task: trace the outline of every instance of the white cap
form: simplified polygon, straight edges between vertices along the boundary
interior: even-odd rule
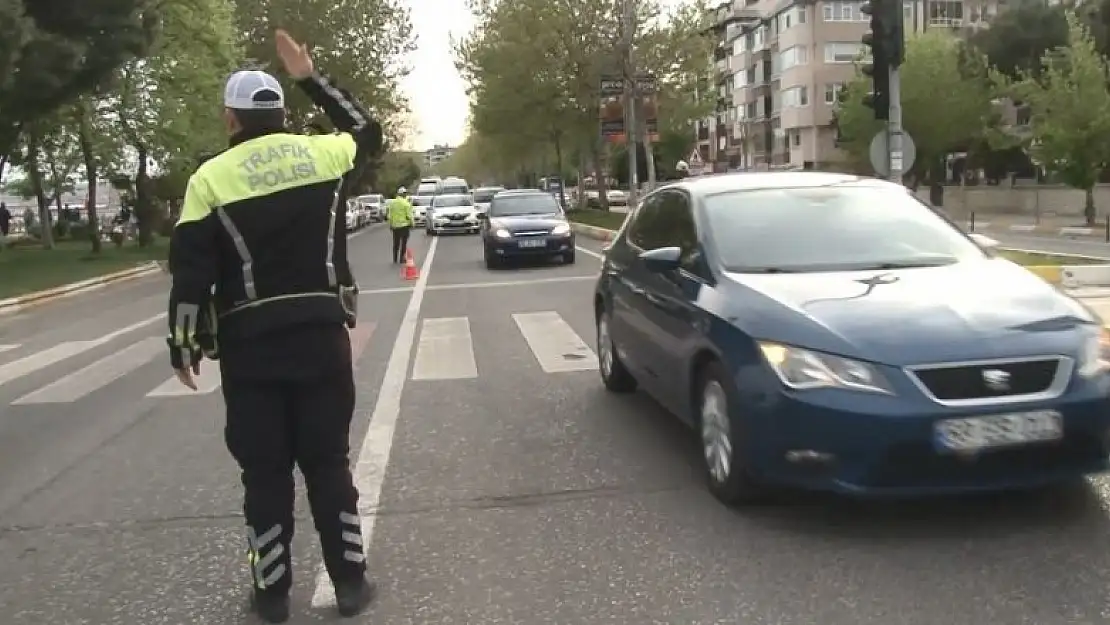
[[[228,80],[225,88],[224,103],[225,107],[235,110],[270,110],[284,108],[284,97],[283,90],[278,80],[267,72],[253,70],[236,71]]]
[[[689,168],[688,164],[684,161],[681,160],[676,163],[675,169],[679,171],[685,171]]]

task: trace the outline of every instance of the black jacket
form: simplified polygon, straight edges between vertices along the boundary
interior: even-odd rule
[[[218,322],[217,334],[222,352],[266,334],[304,324],[342,325],[347,315],[338,296],[340,287],[356,284],[347,262],[345,179],[359,161],[377,155],[382,148],[382,129],[351,96],[318,74],[296,84],[323,109],[339,132],[315,136],[275,132],[236,135],[227,150],[204,162],[190,178],[180,216],[171,240],[170,269],[173,280],[169,303],[170,349],[194,349],[197,332],[205,322],[209,303]]]

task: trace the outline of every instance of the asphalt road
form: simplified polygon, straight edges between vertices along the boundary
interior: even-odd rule
[[[1041,251],[1052,253],[1072,254],[1090,256],[1102,258],[1110,258],[1110,244],[1098,239],[1086,237],[1071,238],[993,230],[988,229],[981,232],[1001,242],[1004,247]]]
[[[597,379],[590,300],[598,245],[584,240],[577,264],[486,271],[475,237],[413,238],[424,274],[418,282],[402,282],[388,258],[386,233],[371,231],[353,240],[350,253],[365,294],[357,333],[359,400],[352,440],[371,542],[370,563],[383,592],[372,612],[352,622],[395,625],[600,624],[890,625],[1091,624],[1107,622],[1110,567],[1107,481],[1032,494],[896,503],[860,503],[794,494],[764,508],[735,513],[717,504],[700,484],[695,439],[643,396],[606,395]],[[246,571],[237,473],[223,446],[220,393],[150,396],[170,375],[161,344],[165,279],[159,276],[0,320],[0,442],[0,621],[6,625],[168,625],[245,623]],[[326,586],[317,588],[315,539],[302,504],[296,546],[296,624],[332,620]]]

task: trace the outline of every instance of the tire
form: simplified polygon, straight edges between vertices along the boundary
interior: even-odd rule
[[[701,448],[701,463],[709,490],[719,501],[731,507],[737,507],[764,502],[768,492],[753,478],[743,455],[743,422],[737,416],[738,400],[729,375],[720,363],[712,362],[705,367],[696,382],[695,407],[696,420]]]
[[[570,251],[562,254],[562,260],[564,264],[570,265],[575,263],[575,251]]]
[[[597,317],[597,342],[599,354],[599,370],[604,386],[608,391],[616,393],[630,393],[635,391],[637,387],[637,381],[621,362],[612,341],[609,330],[610,326],[609,312],[603,310]]]

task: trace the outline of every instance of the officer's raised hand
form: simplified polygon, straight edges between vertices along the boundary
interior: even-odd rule
[[[276,49],[287,73],[295,80],[301,80],[312,75],[314,71],[314,64],[309,54],[306,46],[297,42],[285,30],[280,29],[276,30]]]

